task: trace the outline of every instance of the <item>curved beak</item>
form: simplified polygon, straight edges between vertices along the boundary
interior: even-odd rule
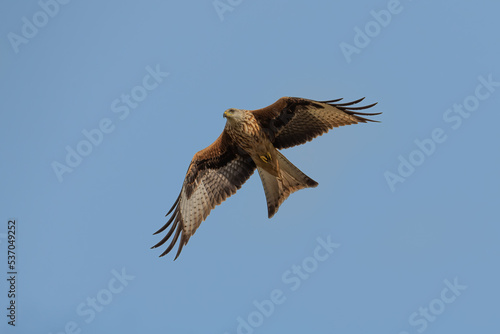
[[[223,117],[225,118],[229,117],[228,116],[227,110],[223,113]]]

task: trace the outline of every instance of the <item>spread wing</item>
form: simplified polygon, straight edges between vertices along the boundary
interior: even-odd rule
[[[168,247],[160,256],[164,255],[171,251],[180,236],[180,244],[175,259],[179,256],[183,247],[215,206],[220,204],[227,198],[235,193],[253,173],[256,167],[250,156],[235,146],[225,131],[224,131],[213,144],[195,154],[190,164],[179,196],[167,215],[172,214],[167,223],[159,230],[155,234],[161,233],[171,225],[170,229],[163,239],[151,248],[161,247],[173,234],[172,239]]]
[[[307,99],[290,97],[283,97],[270,106],[257,110],[251,111],[262,127],[266,132],[277,149],[288,148],[305,143],[335,127],[360,123],[377,122],[361,116],[374,116],[382,113],[363,113],[358,111],[374,106],[376,103],[365,106],[354,106],[365,98],[346,103],[338,103],[341,99],[326,101],[315,101]]]

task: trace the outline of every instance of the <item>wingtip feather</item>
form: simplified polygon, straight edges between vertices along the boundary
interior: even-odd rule
[[[154,235],[158,234],[162,232],[169,227],[173,220],[177,217],[178,213],[177,208],[176,210],[172,216],[170,218],[165,225],[162,226],[159,230],[152,234]]]
[[[339,99],[328,100],[324,101],[319,101],[317,102],[324,103],[333,103],[338,102],[342,100],[343,100],[343,98],[339,98]]]
[[[176,200],[169,211],[167,213],[165,216],[168,216],[174,209],[177,205],[180,199],[182,192],[181,190],[181,192]]]
[[[179,256],[180,255],[184,245],[188,242],[187,241],[184,233],[182,233],[180,242],[178,250],[175,257],[173,261],[175,261]]]
[[[173,248],[178,239],[179,235],[180,235],[181,229],[177,229],[175,234],[170,244],[166,250],[160,255],[160,257],[165,255],[169,253]]]
[[[364,97],[360,98],[360,99],[353,101],[340,104],[336,104],[333,106],[339,107],[339,106],[341,107],[345,107],[353,105],[358,103],[364,100],[366,98]]]
[[[359,110],[369,109],[369,108],[373,107],[379,103],[377,102],[364,106],[354,107],[354,105],[364,100],[364,96],[363,98],[350,102],[341,104],[329,103],[329,105],[339,109],[348,114],[356,117],[358,121],[363,123],[370,122],[375,122],[380,123],[380,121],[366,118],[360,116],[376,116],[382,114],[382,112],[375,113],[371,113],[359,112]]]

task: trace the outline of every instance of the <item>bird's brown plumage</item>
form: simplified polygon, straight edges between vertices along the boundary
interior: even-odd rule
[[[376,103],[367,106],[355,107],[354,105],[362,101],[364,98],[354,101],[346,103],[338,103],[341,99],[326,101],[316,101],[300,98],[283,97],[270,106],[260,109],[252,111],[254,115],[270,138],[274,146],[278,149],[282,149],[291,147],[305,143],[335,127],[360,123],[371,122],[377,122],[359,116],[373,116],[381,113],[362,113],[357,111],[373,107]]]
[[[232,133],[230,136],[227,124],[225,129],[214,143],[194,155],[187,172],[180,194],[167,215],[172,214],[167,223],[154,234],[161,233],[170,226],[168,233],[152,249],[162,245],[173,236],[168,248],[159,256],[169,253],[180,236],[180,243],[175,259],[178,257],[183,247],[215,206],[220,204],[228,197],[234,194],[252,174],[256,168],[256,160],[259,166],[259,173],[264,184],[270,217],[276,212],[279,206],[291,192],[307,187],[313,187],[318,184],[304,174],[279,153],[269,152],[269,158],[278,154],[284,168],[283,176],[266,176],[262,164],[248,148],[252,143],[246,143],[240,146]],[[342,99],[326,101],[315,101],[301,98],[283,97],[271,105],[261,109],[250,111],[252,120],[258,124],[246,124],[259,127],[267,140],[277,149],[287,148],[305,143],[335,127],[374,121],[361,116],[373,116],[381,113],[362,113],[358,110],[370,108],[376,104],[359,107],[355,107],[362,99],[347,103],[337,103]],[[276,190],[276,203],[270,203],[270,187],[265,184],[274,178],[292,188]],[[261,156],[262,161],[267,161],[266,156]]]

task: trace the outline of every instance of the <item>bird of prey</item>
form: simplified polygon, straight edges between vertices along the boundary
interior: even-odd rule
[[[309,187],[316,187],[318,183],[303,173],[282,155],[279,150],[303,144],[335,127],[376,121],[361,116],[374,116],[382,113],[363,113],[359,111],[376,105],[354,106],[365,98],[346,103],[339,103],[342,99],[323,101],[316,101],[303,98],[282,97],[270,106],[252,111],[232,108],[226,110],[222,116],[227,119],[223,132],[211,145],[195,154],[189,166],[180,194],[166,216],[172,214],[167,223],[154,234],[161,233],[171,225],[170,231],[153,248],[161,246],[173,235],[172,241],[160,257],[170,252],[180,236],[180,243],[174,261],[178,257],[182,249],[213,208],[235,193],[253,173],[256,168],[263,184],[268,210],[268,218],[272,217],[286,198],[295,191]]]

